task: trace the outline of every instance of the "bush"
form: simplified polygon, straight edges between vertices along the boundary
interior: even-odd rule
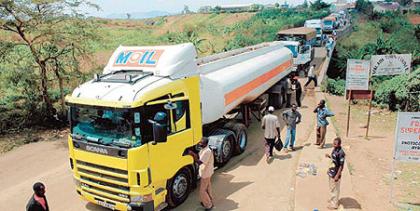
[[[340,96],[344,96],[345,92],[345,80],[340,79],[338,80],[327,78],[327,80],[323,83],[321,88],[323,92],[326,92],[331,94]]]
[[[420,109],[419,103],[420,101],[420,68],[415,71],[409,74],[405,74],[394,77],[379,84],[376,90],[374,102],[380,105],[387,105],[389,109],[394,111],[408,109],[406,110],[419,111]]]

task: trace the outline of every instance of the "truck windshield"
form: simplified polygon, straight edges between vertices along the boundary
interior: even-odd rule
[[[324,25],[332,25],[333,23],[333,21],[329,20],[325,20],[324,23]]]
[[[296,58],[298,53],[298,51],[297,46],[291,45],[286,45],[284,46],[291,50],[294,58]]]
[[[139,113],[133,116],[133,112],[127,109],[98,108],[96,107],[77,107],[73,106],[70,108],[71,126],[71,132],[73,136],[83,140],[95,142],[100,144],[120,146],[129,148],[130,147],[141,146],[140,133],[140,128],[134,130],[134,116],[138,116],[138,119],[140,119]]]

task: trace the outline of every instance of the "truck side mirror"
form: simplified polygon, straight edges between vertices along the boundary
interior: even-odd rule
[[[167,114],[164,112],[157,112],[154,117],[153,120],[149,120],[153,127],[153,144],[166,142],[167,140]]]
[[[163,143],[167,141],[167,128],[166,124],[163,125],[156,122],[154,122],[153,125],[153,140],[154,144],[159,143]]]

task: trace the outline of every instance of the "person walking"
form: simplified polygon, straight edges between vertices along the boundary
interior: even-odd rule
[[[301,102],[302,88],[301,83],[299,81],[297,76],[295,76],[292,83],[293,83],[293,86],[292,86],[295,92],[296,102],[298,107],[301,107]]]
[[[45,194],[46,191],[44,183],[38,182],[33,185],[33,189],[34,193],[28,202],[26,206],[26,211],[49,211],[49,208],[47,200]]]
[[[200,140],[200,145],[202,148],[199,153],[199,162],[198,160],[199,167],[200,183],[200,187],[199,194],[201,203],[205,210],[208,211],[212,209],[214,205],[213,202],[213,197],[211,185],[211,176],[213,175],[214,171],[214,158],[213,151],[209,148],[208,143],[208,138],[204,137]]]
[[[292,81],[290,75],[287,79],[287,83],[286,98],[286,108],[289,108],[291,105],[291,99],[293,91],[292,85]]]
[[[315,69],[316,65],[315,64],[311,66],[308,72],[308,79],[304,86],[306,91],[307,86],[311,83],[309,82],[313,81],[315,86],[316,88],[317,86],[317,78],[315,73]]]
[[[273,149],[276,137],[280,138],[280,126],[279,121],[277,116],[273,114],[274,110],[274,108],[275,107],[269,106],[268,110],[268,114],[265,115],[262,120],[262,125],[260,126],[264,129],[265,147],[266,161],[269,162],[269,160],[273,155]]]
[[[333,143],[334,147],[332,151],[331,155],[327,154],[325,156],[331,159],[333,165],[329,168],[328,172],[329,180],[329,184],[330,196],[328,209],[338,209],[339,202],[340,186],[340,182],[344,166],[345,158],[345,154],[341,146],[341,140],[338,136],[337,138],[335,138]]]
[[[301,121],[301,116],[300,112],[297,111],[297,107],[296,104],[292,104],[292,108],[289,110],[283,112],[282,115],[283,119],[285,122],[287,126],[286,138],[284,146],[285,152],[288,152],[289,142],[290,144],[290,150],[294,151],[294,147],[296,134],[296,125],[300,123]]]
[[[327,120],[327,116],[328,117],[334,116],[334,113],[330,112],[325,106],[325,100],[321,100],[318,105],[314,110],[313,112],[316,113],[317,117],[317,137],[315,145],[319,145],[319,148],[323,149],[325,142],[325,136],[327,131],[327,127],[329,123]]]

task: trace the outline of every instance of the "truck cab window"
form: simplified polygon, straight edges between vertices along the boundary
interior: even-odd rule
[[[183,100],[181,101],[176,101],[175,103],[177,106],[177,108],[173,110],[173,120],[174,127],[172,128],[172,132],[177,132],[190,128],[190,118],[189,111],[188,100]]]
[[[163,112],[167,114],[168,118],[167,129],[169,135],[171,132],[171,124],[170,111],[166,110],[164,107],[164,103],[161,104],[149,105],[144,106],[144,108],[142,114],[142,118],[143,120],[141,126],[142,136],[143,142],[149,142],[153,140],[153,127],[152,123],[149,122],[149,120],[153,120],[155,116],[158,112]]]

